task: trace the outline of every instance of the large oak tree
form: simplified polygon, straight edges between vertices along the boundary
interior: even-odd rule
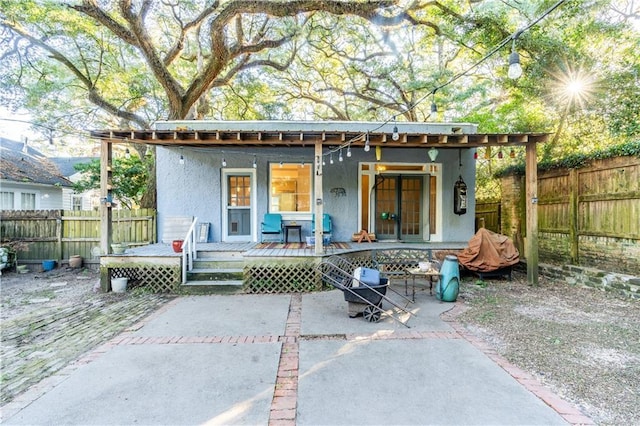
[[[147,128],[154,120],[191,118],[240,119],[283,119],[300,118],[362,120],[466,120],[478,122],[482,131],[560,131],[557,143],[547,145],[546,157],[556,155],[558,150],[581,149],[595,142],[574,137],[597,125],[599,144],[616,137],[634,137],[639,133],[637,78],[640,68],[638,38],[628,23],[639,18],[634,1],[567,0],[548,18],[518,37],[517,46],[526,73],[517,81],[506,79],[506,59],[510,46],[469,71],[469,66],[479,60],[498,43],[536,18],[554,2],[473,0],[468,2],[448,0],[415,1],[399,0],[366,1],[204,0],[21,0],[0,0],[0,59],[0,95],[5,105],[29,109],[38,123],[56,128],[85,129],[92,127]],[[592,86],[601,88],[578,105],[577,99],[564,97],[549,88],[581,70],[593,71]],[[143,205],[155,205],[153,180]],[[439,106],[437,115],[430,110],[432,100]]]

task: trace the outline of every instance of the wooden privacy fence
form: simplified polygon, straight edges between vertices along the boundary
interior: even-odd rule
[[[9,242],[21,242],[24,249],[20,248],[17,253],[18,263],[39,263],[43,260],[55,260],[59,263],[68,261],[70,256],[79,255],[84,259],[85,264],[89,263],[98,264],[100,252],[100,211],[42,210],[27,210],[25,211],[0,211],[1,246]],[[144,245],[156,242],[156,213],[154,209],[137,209],[135,210],[114,210],[112,218],[113,224],[113,242],[128,242],[131,246]]]
[[[475,221],[475,228],[476,232],[480,228],[485,228],[497,233],[502,233],[501,228],[501,205],[500,201],[490,202],[478,201],[480,202],[476,202]]]
[[[540,260],[546,262],[587,266],[615,272],[640,275],[640,158],[629,156],[594,161],[589,166],[576,169],[556,169],[539,173],[538,179],[538,239]],[[524,237],[525,209],[525,189],[523,179],[514,180],[513,176],[502,177],[502,232],[518,242]]]

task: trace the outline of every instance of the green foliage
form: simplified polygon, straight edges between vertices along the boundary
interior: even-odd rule
[[[112,161],[112,183],[113,187],[112,192],[115,199],[127,208],[132,208],[140,205],[140,202],[147,188],[148,178],[148,162],[154,161],[149,157],[145,157],[142,161],[139,156],[132,155],[128,158],[117,158]],[[83,178],[74,184],[74,190],[77,192],[83,192],[90,189],[100,189],[100,160],[94,160],[89,163],[74,165],[76,170],[83,173]]]
[[[562,168],[569,169],[580,168],[589,165],[591,161],[626,156],[635,156],[640,157],[640,138],[639,140],[612,146],[589,153],[577,153],[568,155],[560,159],[553,161],[542,161],[538,163],[538,170],[548,170]],[[494,173],[494,177],[498,178],[511,175],[525,175],[525,165],[522,161],[500,169]]]

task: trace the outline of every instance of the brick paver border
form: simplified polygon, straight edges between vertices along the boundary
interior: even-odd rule
[[[555,394],[531,375],[513,364],[497,353],[491,346],[481,339],[469,332],[456,318],[466,309],[463,303],[458,301],[451,309],[441,315],[442,319],[451,325],[451,326],[460,337],[466,340],[502,368],[526,389],[535,395],[546,404],[553,409],[566,421],[572,425],[595,425],[596,423],[572,405]]]

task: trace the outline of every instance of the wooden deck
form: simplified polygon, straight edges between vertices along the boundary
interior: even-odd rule
[[[342,243],[339,248],[332,245],[325,247],[325,253],[316,256],[314,246],[306,246],[302,248],[285,248],[284,245],[270,248],[259,248],[261,243],[252,242],[236,243],[198,243],[196,246],[198,253],[204,257],[215,256],[215,252],[226,253],[235,252],[244,257],[280,258],[285,257],[318,257],[376,250],[397,249],[430,250],[434,251],[443,250],[460,250],[467,246],[468,242],[433,242],[411,243],[392,241],[381,241],[372,243]],[[126,253],[122,255],[108,255],[112,256],[135,257],[182,257],[181,253],[175,253],[170,244],[163,244],[159,243],[127,249]]]
[[[197,256],[193,260],[193,267],[187,271],[182,271],[182,253],[174,253],[171,244],[154,244],[130,248],[122,255],[109,254],[100,258],[101,284],[103,291],[109,291],[111,278],[126,277],[137,286],[145,286],[156,292],[178,292],[196,286],[204,288],[214,286],[219,290],[223,285],[249,293],[270,293],[315,291],[323,286],[321,279],[313,273],[315,267],[320,264],[325,256],[345,255],[361,266],[371,267],[379,255],[376,251],[391,251],[393,256],[405,259],[409,256],[412,261],[435,259],[441,260],[445,255],[466,247],[467,242],[429,243],[408,243],[390,241],[370,243],[343,243],[326,246],[324,254],[316,255],[314,246],[274,244],[265,245],[260,243],[197,243]]]

